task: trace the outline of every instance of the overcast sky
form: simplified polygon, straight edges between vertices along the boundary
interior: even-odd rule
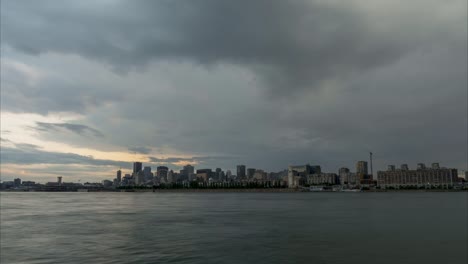
[[[347,0],[285,1],[281,0],[121,1],[63,1],[1,0],[1,180],[8,180],[18,176],[24,180],[49,181],[62,174],[65,181],[113,179],[120,165],[126,174],[131,171],[131,162],[140,161],[153,167],[165,165],[177,170],[189,162],[197,168],[213,168],[234,169],[238,163],[275,172],[296,164],[320,164],[325,171],[336,172],[342,166],[350,167],[354,172],[356,160],[367,160],[369,151],[374,153],[374,170],[385,169],[387,164],[407,163],[414,168],[418,162],[440,162],[442,166],[467,169],[467,0]]]

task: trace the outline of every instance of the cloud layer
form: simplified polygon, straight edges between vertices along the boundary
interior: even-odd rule
[[[467,3],[461,0],[371,1],[265,1],[110,1],[74,1],[46,2],[6,0],[2,2],[1,16],[2,62],[2,110],[16,114],[37,113],[45,116],[55,113],[77,114],[76,120],[57,122],[36,122],[33,128],[37,137],[45,142],[56,142],[105,151],[115,150],[143,154],[154,162],[173,162],[174,168],[187,157],[197,157],[202,166],[232,168],[239,163],[279,171],[289,164],[317,163],[332,171],[342,166],[353,167],[356,160],[366,159],[369,151],[375,152],[377,169],[389,163],[410,163],[439,161],[444,165],[466,169],[467,57]],[[9,152],[18,164],[31,157],[26,154]],[[227,159],[210,159],[206,157],[231,157]],[[2,141],[9,136],[2,131]]]

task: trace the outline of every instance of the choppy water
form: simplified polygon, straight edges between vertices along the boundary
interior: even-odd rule
[[[1,263],[204,263],[432,263],[467,263],[467,229],[468,193],[249,193],[1,193]]]

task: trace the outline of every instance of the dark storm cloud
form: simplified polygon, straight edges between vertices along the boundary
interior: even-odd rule
[[[95,159],[90,156],[84,156],[71,153],[49,152],[40,150],[27,144],[16,144],[16,148],[6,147],[1,147],[1,164],[6,164],[77,164],[101,166],[113,166],[117,167],[120,166],[131,167],[131,163],[122,161]]]
[[[82,136],[87,136],[104,137],[104,135],[98,130],[88,126],[79,124],[63,123],[54,123],[36,122],[36,126],[31,128],[42,132],[61,131],[70,132],[75,133]]]
[[[153,60],[188,60],[207,66],[219,63],[237,64],[247,67],[257,73],[274,94],[290,94],[296,90],[317,89],[324,80],[347,76],[352,73],[385,65],[398,59],[426,38],[412,38],[404,39],[383,34],[374,30],[361,11],[348,4],[329,4],[324,1],[283,1],[279,0],[229,1],[206,0],[202,1],[117,1],[110,2],[64,1],[4,1],[2,11],[2,42],[26,53],[37,54],[48,52],[74,53],[95,60],[107,62],[117,69],[142,66]]]
[[[86,117],[79,122],[99,129],[109,142],[97,138],[84,141],[81,137],[68,138],[49,133],[46,139],[79,145],[88,144],[97,149],[96,140],[125,150],[130,146],[164,146],[168,149],[157,148],[160,154],[174,150],[178,153],[201,155],[192,158],[207,167],[234,168],[235,164],[242,163],[252,167],[279,170],[290,164],[321,164],[326,170],[335,171],[342,166],[354,167],[355,161],[365,159],[369,151],[375,152],[375,168],[384,168],[387,163],[408,163],[440,161],[444,166],[466,167],[466,109],[467,65],[466,0],[416,0],[408,2],[387,0],[311,1],[66,1],[20,1],[4,0],[2,4],[1,17],[3,54],[12,61],[2,64],[2,110],[45,114],[58,111],[79,112]],[[168,159],[150,158],[153,163],[178,163],[186,160],[168,154]],[[45,125],[44,130],[72,132],[69,128]],[[77,135],[95,133],[85,128],[74,128]],[[211,156],[232,155],[232,159],[210,159]],[[30,65],[32,69],[16,66],[15,61]],[[149,153],[149,147],[143,147],[133,152]],[[45,74],[34,74],[34,69],[44,70]]]

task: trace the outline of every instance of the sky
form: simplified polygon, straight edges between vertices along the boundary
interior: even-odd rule
[[[374,171],[385,170],[387,165],[407,163],[414,169],[417,163],[439,162],[443,166],[467,170],[467,70],[467,0],[349,0],[345,1],[331,0],[290,1],[272,0],[129,1],[125,0],[81,1],[65,0],[59,1],[1,0],[1,180],[10,180],[19,176],[22,180],[51,181],[62,175],[65,181],[97,181],[114,178],[120,166],[125,173],[130,173],[132,161],[140,161],[147,166],[167,165],[176,171],[186,164],[201,168],[235,169],[236,164],[278,172],[289,165],[318,164],[326,172],[337,172],[340,167],[349,167],[354,172],[356,161],[369,159],[369,152],[374,152]]]

